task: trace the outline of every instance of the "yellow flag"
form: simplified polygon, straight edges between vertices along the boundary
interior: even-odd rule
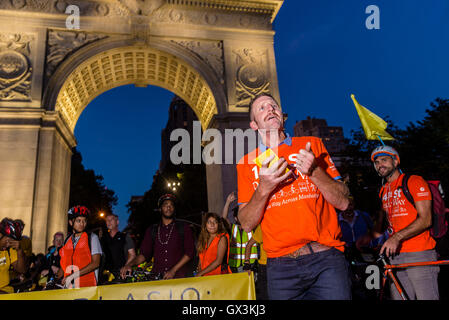
[[[360,105],[355,98],[353,94],[350,95],[356,108],[358,114],[361,121],[362,125],[365,135],[368,140],[395,140],[385,129],[387,128],[387,122],[366,108]]]

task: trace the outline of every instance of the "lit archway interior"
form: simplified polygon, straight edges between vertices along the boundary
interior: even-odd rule
[[[89,58],[79,65],[66,79],[57,97],[55,111],[59,111],[62,118],[73,132],[79,117],[84,109],[95,97],[108,90],[121,85],[134,84],[138,86],[154,85],[167,89],[182,98],[194,111],[201,122],[203,131],[207,128],[213,116],[217,111],[216,101],[210,88],[204,79],[197,71],[184,61],[173,55],[148,47],[122,47],[105,51]]]

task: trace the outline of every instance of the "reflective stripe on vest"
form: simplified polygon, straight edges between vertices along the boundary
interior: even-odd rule
[[[245,256],[245,251],[247,242],[251,239],[252,233],[250,232],[248,233],[243,230],[240,231],[237,225],[233,223],[232,229],[232,233],[233,237],[231,243],[229,261],[229,266],[236,268],[244,264]],[[257,244],[254,244],[251,249],[250,263],[254,263],[257,258],[258,260],[258,253]]]

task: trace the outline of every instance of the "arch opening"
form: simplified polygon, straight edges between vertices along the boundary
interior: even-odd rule
[[[85,60],[70,73],[64,82],[58,94],[55,105],[55,111],[59,112],[62,118],[73,133],[77,121],[82,112],[95,97],[108,90],[122,85],[133,84],[137,86],[144,86],[153,85],[169,90],[183,99],[193,110],[201,123],[202,129],[207,129],[213,116],[217,113],[217,105],[212,90],[202,75],[185,61],[171,54],[149,47],[126,46],[110,49],[97,54]]]

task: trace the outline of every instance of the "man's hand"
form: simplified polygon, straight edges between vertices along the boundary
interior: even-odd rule
[[[317,163],[316,158],[314,154],[311,150],[311,143],[307,142],[305,149],[300,149],[297,158],[295,166],[301,173],[305,175],[310,176],[315,168],[317,167]]]
[[[164,274],[163,279],[165,280],[169,279],[173,279],[175,277],[176,271],[175,271],[172,269],[169,270]]]
[[[19,250],[20,248],[20,241],[17,241],[12,239],[8,237],[7,241],[6,242],[7,247],[10,248],[14,248],[12,249]]]
[[[69,288],[75,280],[76,279],[78,278],[78,274],[76,273],[74,273],[62,279],[62,285],[64,285],[64,288]],[[73,285],[76,289],[76,281]]]
[[[279,160],[275,162],[269,167],[269,163],[274,159],[275,155],[274,154],[264,160],[260,169],[259,174],[260,180],[259,187],[264,194],[270,194],[277,186],[281,182],[287,178],[293,171],[290,170],[284,174],[286,167],[287,169],[288,162],[284,158],[280,158]]]
[[[132,271],[132,267],[128,265],[126,265],[120,269],[120,277],[123,279],[125,279],[126,275]]]
[[[401,240],[397,234],[393,234],[390,238],[386,240],[382,247],[381,246],[380,254],[383,254],[385,251],[385,255],[389,257],[390,256],[395,255],[398,250],[401,243]]]

